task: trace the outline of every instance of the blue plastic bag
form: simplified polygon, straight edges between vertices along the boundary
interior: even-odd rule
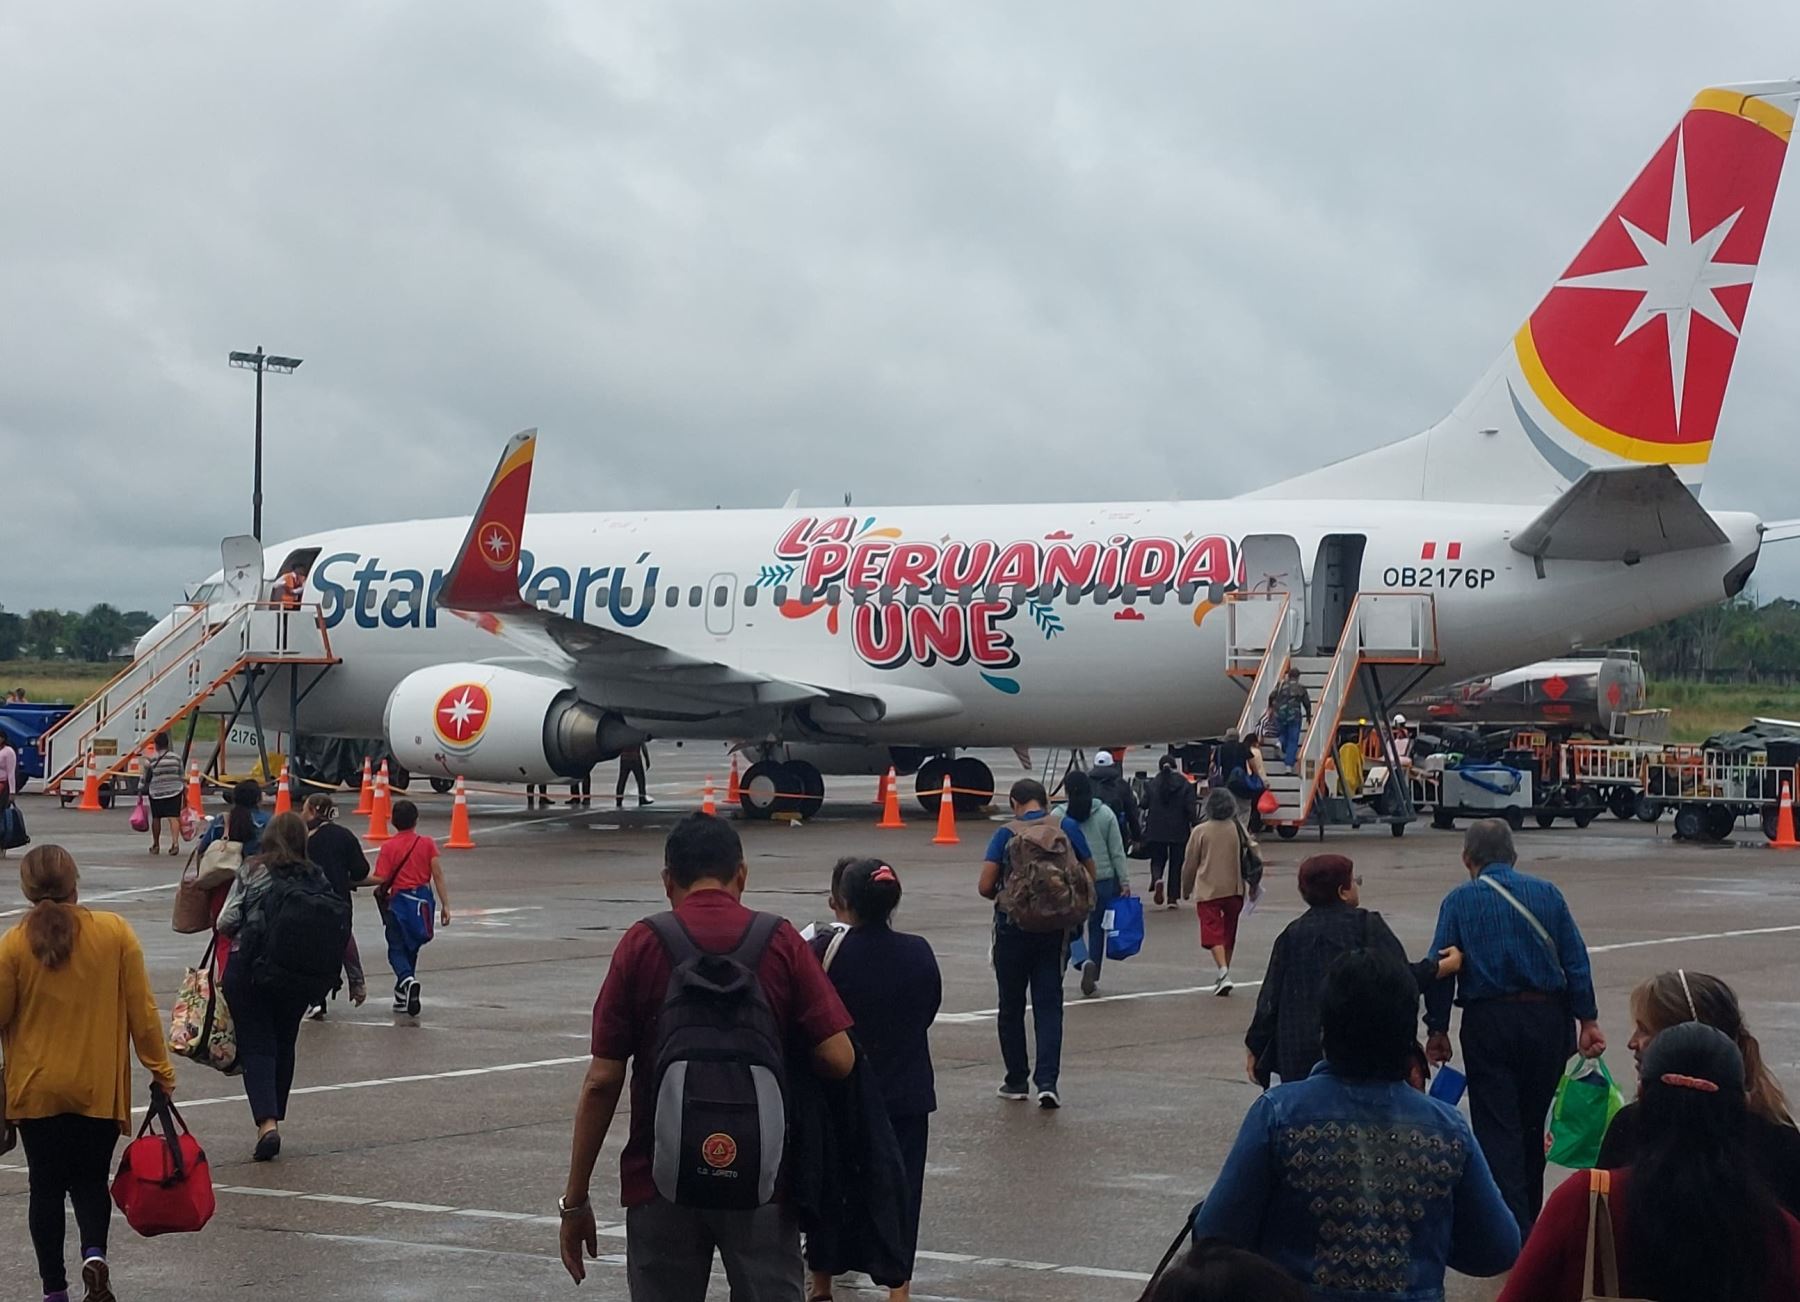
[[[1134,895],[1117,897],[1107,909],[1111,916],[1106,929],[1106,953],[1108,959],[1118,961],[1133,957],[1141,950],[1144,939],[1144,914],[1142,902]]]

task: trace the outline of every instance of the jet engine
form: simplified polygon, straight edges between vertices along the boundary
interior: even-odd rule
[[[642,734],[583,700],[568,682],[502,667],[469,663],[448,663],[414,671],[394,688],[383,715],[386,737],[396,757],[415,775],[536,783],[583,776],[596,764],[616,754],[621,747],[642,740]]]

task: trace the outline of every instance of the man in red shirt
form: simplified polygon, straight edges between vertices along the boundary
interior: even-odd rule
[[[732,1297],[743,1302],[795,1302],[802,1297],[803,1267],[796,1216],[780,1199],[746,1212],[680,1207],[659,1197],[652,1170],[656,1113],[654,1063],[659,1017],[673,970],[669,954],[652,929],[642,920],[626,933],[613,955],[593,1013],[591,1064],[578,1102],[570,1174],[560,1206],[562,1261],[577,1284],[587,1275],[582,1253],[598,1255],[596,1224],[589,1193],[591,1178],[626,1082],[626,1059],[633,1060],[629,1133],[621,1158],[621,1200],[625,1209],[628,1292],[635,1302],[702,1302],[707,1292],[715,1247],[732,1282]],[[741,844],[729,822],[695,813],[676,825],[665,844],[664,889],[677,918],[699,950],[723,954],[735,950],[757,916],[740,902],[748,879]],[[853,1022],[817,960],[790,924],[781,922],[761,958],[756,977],[793,1062],[809,1061],[813,1071],[830,1080],[849,1076],[856,1057],[847,1033]]]

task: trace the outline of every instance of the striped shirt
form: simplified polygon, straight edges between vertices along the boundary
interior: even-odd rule
[[[1529,992],[1566,995],[1570,1014],[1581,1021],[1598,1018],[1588,951],[1560,890],[1551,882],[1519,872],[1512,865],[1489,865],[1481,874],[1503,887],[1538,920],[1553,942],[1555,950],[1501,893],[1473,879],[1458,886],[1443,900],[1431,953],[1456,945],[1464,951],[1463,967],[1456,979],[1455,1002],[1462,1005]],[[1444,979],[1427,990],[1425,1026],[1432,1031],[1448,1030],[1452,983]]]
[[[144,760],[140,770],[141,779],[146,783],[148,798],[155,800],[162,800],[181,795],[184,789],[185,782],[180,755],[171,749]]]

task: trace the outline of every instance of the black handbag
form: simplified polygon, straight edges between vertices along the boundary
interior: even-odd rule
[[[1159,1261],[1137,1302],[1149,1302],[1160,1278],[1170,1265],[1193,1233],[1194,1223],[1204,1204],[1204,1199],[1189,1211],[1181,1229]]]
[[[31,839],[26,829],[25,821],[16,800],[11,800],[0,812],[0,849],[11,850],[20,848],[30,843]]]

